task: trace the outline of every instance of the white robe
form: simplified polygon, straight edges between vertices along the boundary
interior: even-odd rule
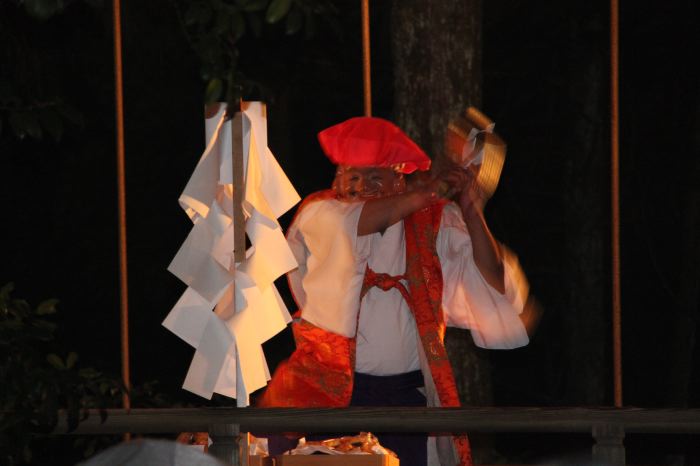
[[[300,266],[289,274],[291,288],[304,319],[323,329],[349,337],[357,336],[355,371],[375,375],[391,375],[422,369],[428,406],[440,405],[411,311],[398,290],[371,288],[360,302],[360,294],[367,264],[374,272],[398,275],[405,273],[406,255],[403,221],[392,225],[383,233],[357,236],[357,227],[363,203],[330,199],[311,202],[298,213],[287,234],[288,242]],[[444,281],[442,304],[446,325],[470,329],[475,343],[481,347],[495,349],[515,348],[528,344],[527,333],[519,317],[527,295],[527,283],[515,257],[504,248],[505,293],[501,294],[487,283],[474,262],[470,237],[458,207],[451,202],[444,207],[436,245]],[[428,442],[429,464],[455,464],[456,457],[451,444],[431,436]]]
[[[397,275],[405,273],[406,255],[403,222],[398,222],[387,229],[384,234],[357,236],[357,226],[363,202],[345,202],[332,199],[312,202],[299,213],[286,235],[300,267],[289,274],[294,295],[305,319],[322,328],[349,337],[355,337],[358,311],[357,350],[356,371],[375,375],[391,375],[418,369],[417,330],[408,305],[397,290],[383,291],[375,287],[368,291],[360,304],[360,294],[366,265],[376,272]],[[443,273],[443,309],[446,325],[470,329],[477,346],[493,349],[514,348],[528,344],[527,333],[519,318],[526,296],[526,282],[513,254],[505,254],[505,293],[501,294],[486,282],[473,260],[471,239],[458,207],[451,202],[444,207],[436,246]]]

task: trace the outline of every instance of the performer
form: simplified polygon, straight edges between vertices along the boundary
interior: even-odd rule
[[[518,284],[525,283],[515,258],[493,239],[483,215],[483,201],[474,182],[475,171],[454,168],[428,176],[427,182],[409,188],[403,175],[431,167],[429,157],[395,125],[379,118],[356,117],[322,131],[318,137],[325,154],[338,166],[332,189],[309,196],[300,207],[287,233],[288,240],[300,266],[289,274],[289,283],[300,310],[293,327],[297,348],[289,360],[281,364],[257,405],[269,407],[411,406],[459,406],[455,382],[443,342],[445,325],[470,329],[476,345],[487,348],[514,348],[528,344],[527,332],[519,318],[526,296]],[[405,435],[397,436],[379,435],[381,444],[396,451],[403,465],[467,465],[472,463],[467,437],[420,437]],[[454,195],[457,202],[447,201]]]

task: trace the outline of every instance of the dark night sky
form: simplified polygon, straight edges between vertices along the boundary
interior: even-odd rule
[[[59,297],[63,340],[80,354],[83,362],[118,373],[119,367],[118,278],[112,60],[109,11],[77,4],[40,27],[33,39],[49,48],[42,68],[85,116],[85,129],[70,131],[59,145],[48,142],[12,142],[3,131],[1,157],[4,247],[0,282],[15,281],[18,295],[35,302],[47,297]],[[577,110],[591,88],[575,89],[567,79],[581,62],[608,55],[606,2],[530,2],[491,0],[484,3],[484,108],[510,146],[501,188],[487,211],[496,234],[518,252],[546,315],[530,348],[494,357],[509,381],[524,377],[519,395],[504,390],[504,401],[516,404],[560,404],[570,401],[555,382],[539,384],[536,377],[554,379],[566,362],[559,354],[566,338],[557,322],[567,317],[558,290],[564,280],[557,255],[564,248],[562,228],[567,207],[559,194],[568,129],[584,120],[602,134],[600,189],[607,189],[608,114],[582,115]],[[622,5],[621,63],[623,274],[626,381],[631,405],[662,406],[663,369],[669,365],[662,346],[675,344],[668,332],[677,296],[678,258],[684,255],[683,239],[699,237],[698,231],[680,231],[684,218],[687,188],[697,184],[700,124],[699,80],[695,66],[697,6],[691,1],[629,2]],[[167,1],[124,2],[124,44],[129,271],[133,380],[137,383],[158,378],[164,390],[198,403],[179,390],[193,351],[159,325],[185,287],[165,269],[190,230],[190,222],[176,203],[203,149],[202,89],[196,64]],[[329,184],[333,171],[316,144],[316,132],[362,111],[359,30],[340,39],[328,33],[311,42],[294,40],[258,61],[247,55],[252,70],[276,92],[269,106],[270,147],[302,196]],[[373,21],[375,115],[391,118],[391,69],[388,45],[386,9],[379,8]],[[607,62],[590,76],[590,84],[607,89]],[[280,357],[274,348],[289,346],[288,334],[270,345],[272,361]],[[353,24],[358,15],[355,7],[344,10],[343,24]],[[590,344],[607,346],[608,333]],[[604,296],[609,297],[608,275],[603,276]],[[694,386],[699,389],[696,348]],[[689,324],[697,326],[698,310],[696,306]],[[608,213],[606,192],[600,209]],[[698,295],[685,298],[697,306]]]

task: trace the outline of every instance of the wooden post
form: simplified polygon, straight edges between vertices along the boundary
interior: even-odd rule
[[[119,259],[120,307],[120,321],[122,376],[125,390],[122,396],[122,404],[125,409],[130,409],[130,398],[129,393],[131,388],[130,369],[128,289],[127,264],[126,198],[125,173],[125,151],[123,89],[122,41],[121,28],[121,0],[113,0],[114,63],[115,75],[115,94],[117,162],[118,205]],[[125,440],[130,440],[130,433],[124,435]]]
[[[245,237],[245,220],[242,205],[245,192],[243,162],[242,131],[243,118],[242,114],[239,110],[232,118],[232,157],[233,179],[233,216],[234,238],[234,259],[236,263],[242,262],[245,258],[246,246]]]
[[[210,425],[208,433],[213,443],[209,446],[208,453],[229,465],[236,466],[241,466],[241,452],[239,446],[239,439],[240,429],[238,424],[216,424]]]
[[[245,220],[242,205],[245,192],[244,184],[242,127],[243,121],[240,107],[232,118],[231,124],[232,126],[232,168],[233,174],[232,178],[233,186],[233,240],[234,270],[245,258],[246,249],[245,234]],[[232,305],[235,313],[236,307],[235,278],[232,284],[235,290],[231,293],[232,299]]]
[[[593,426],[592,432],[595,442],[592,452],[592,464],[596,466],[624,466],[626,463],[623,441],[625,433],[623,426],[616,424],[603,424]]]

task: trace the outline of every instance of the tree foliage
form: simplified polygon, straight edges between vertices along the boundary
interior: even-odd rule
[[[90,367],[81,367],[77,353],[61,351],[55,343],[56,324],[52,318],[57,311],[57,299],[47,299],[34,308],[26,300],[12,298],[13,284],[9,283],[0,289],[0,380],[4,381],[0,388],[0,403],[2,414],[0,422],[0,449],[3,453],[2,461],[8,464],[18,464],[31,461],[32,455],[30,445],[32,435],[49,432],[56,426],[59,409],[65,409],[68,417],[69,428],[73,429],[79,424],[82,410],[88,408],[116,406],[124,389],[119,380]]]
[[[45,453],[34,447],[33,443],[40,440],[57,426],[59,411],[67,413],[68,430],[75,429],[86,414],[86,409],[103,409],[120,407],[125,388],[119,378],[91,367],[82,365],[76,352],[63,349],[55,339],[59,326],[55,321],[58,299],[47,299],[33,307],[25,300],[12,297],[14,285],[9,283],[0,288],[0,378],[3,382],[0,387],[0,464],[45,464]],[[156,391],[157,382],[150,381],[131,389],[129,393],[133,405],[141,407],[157,407],[172,406],[172,402]],[[119,440],[111,437],[75,437],[71,450],[85,456],[91,455],[97,448],[104,447]],[[52,458],[53,465],[59,458]],[[108,415],[103,411],[103,420]]]
[[[45,60],[52,55],[56,55],[52,48],[55,44],[47,45],[39,33],[51,19],[63,13],[74,3],[85,3],[95,7],[101,4],[101,0],[17,0],[0,3],[0,62],[4,65],[0,67],[0,135],[7,132],[20,140],[30,139],[37,140],[48,139],[59,143],[65,131],[70,128],[83,128],[83,117],[70,102],[65,99],[59,76],[61,70],[56,69],[55,60]]]
[[[183,31],[200,62],[200,75],[205,84],[205,102],[210,103],[224,100],[231,104],[254,93],[265,95],[267,91],[260,83],[249,77],[241,63],[241,56],[243,48],[252,49],[264,59],[266,55],[264,47],[277,47],[292,36],[303,33],[306,38],[313,37],[320,19],[335,27],[336,8],[330,0],[172,0],[179,14]],[[257,47],[241,47],[242,42],[254,41]]]

